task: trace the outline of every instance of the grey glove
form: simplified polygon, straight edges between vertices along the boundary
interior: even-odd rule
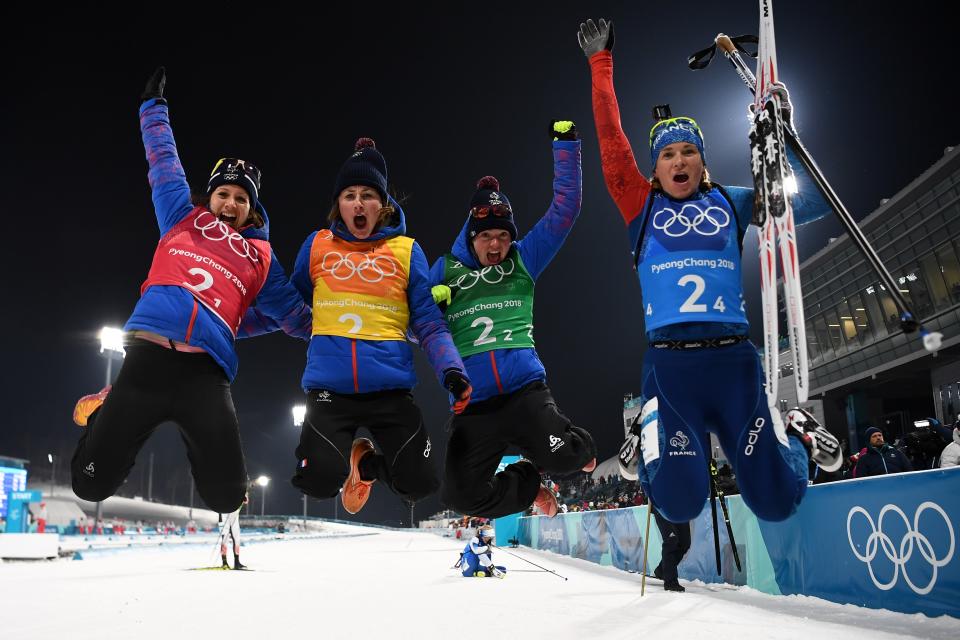
[[[579,44],[588,59],[597,53],[603,50],[612,51],[615,38],[613,21],[607,22],[604,18],[599,18],[599,27],[590,19],[580,25],[580,29],[577,35]]]
[[[784,122],[789,129],[793,129],[792,114],[792,104],[790,100],[789,93],[785,85],[781,82],[773,82],[770,88],[770,92],[779,96],[782,117]]]
[[[156,98],[160,101],[164,101],[163,94],[166,80],[165,73],[165,68],[162,66],[156,69],[149,79],[141,96],[141,101],[145,101]]]

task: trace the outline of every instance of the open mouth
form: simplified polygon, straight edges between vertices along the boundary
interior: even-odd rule
[[[236,227],[237,220],[237,216],[234,214],[221,211],[222,212],[218,215],[219,220],[232,227]]]
[[[492,265],[499,264],[502,258],[502,254],[498,250],[498,252],[486,252],[487,261]]]
[[[689,181],[689,176],[684,173],[678,173],[673,176],[674,183],[684,184]]]
[[[362,230],[365,229],[368,223],[366,216],[362,214],[359,214],[354,217],[353,222],[354,227],[358,230]]]

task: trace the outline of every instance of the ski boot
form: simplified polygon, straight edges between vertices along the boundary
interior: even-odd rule
[[[542,514],[552,518],[556,515],[559,509],[557,498],[553,491],[546,486],[541,484],[537,495],[532,506]]]
[[[341,494],[341,501],[345,510],[351,514],[357,514],[363,507],[370,496],[370,488],[375,480],[363,480],[360,475],[359,464],[364,455],[375,452],[373,444],[368,438],[357,438],[352,444],[349,463],[349,474],[343,486]]]
[[[227,560],[226,556],[221,556],[222,560],[222,564],[220,568],[223,570],[228,570],[231,568]]]
[[[233,570],[243,570],[247,569],[247,566],[242,564],[239,560],[239,559],[235,557],[234,561]]]
[[[112,385],[108,385],[98,392],[81,397],[76,404],[73,413],[73,421],[79,426],[83,427],[87,426],[90,415],[101,406],[112,388]]]
[[[634,424],[620,449],[618,456],[618,465],[620,470],[620,474],[625,480],[637,481],[639,477],[638,472],[639,461],[641,453],[639,426]]]
[[[804,445],[812,461],[825,471],[830,472],[838,470],[842,465],[842,454],[837,438],[818,423],[812,415],[800,408],[794,408],[787,413],[785,419],[785,426],[787,433],[799,439]]]

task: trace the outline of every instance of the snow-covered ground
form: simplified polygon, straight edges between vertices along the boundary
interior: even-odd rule
[[[346,638],[432,639],[485,638],[531,639],[670,638],[674,640],[781,638],[815,639],[960,638],[960,619],[949,617],[934,618],[836,604],[816,598],[771,596],[746,588],[685,582],[686,594],[664,592],[657,581],[648,581],[646,596],[641,598],[640,576],[574,559],[521,548],[501,550],[494,559],[510,571],[504,580],[465,578],[452,569],[463,543],[428,533],[383,530],[327,524],[327,536],[287,540],[267,539],[250,543],[240,556],[255,572],[189,570],[220,563],[213,544],[142,547],[88,554],[83,561],[9,562],[0,565],[0,637],[7,639],[132,639],[223,638],[230,639],[309,638],[319,640]],[[508,551],[557,572],[567,581],[508,555]]]

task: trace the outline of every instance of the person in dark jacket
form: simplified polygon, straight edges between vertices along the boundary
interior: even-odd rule
[[[74,411],[74,422],[85,427],[72,460],[73,490],[79,498],[98,502],[114,494],[132,469],[139,450],[162,421],[176,422],[186,446],[197,491],[210,509],[224,514],[237,510],[245,497],[247,479],[237,417],[229,387],[238,369],[234,340],[249,335],[246,320],[266,319],[289,334],[306,340],[312,314],[291,286],[269,243],[269,222],[260,198],[260,171],[250,161],[225,157],[215,164],[200,204],[194,204],[173,136],[163,92],[167,76],[161,66],[148,81],[139,111],[142,136],[149,168],[148,176],[161,237],[139,300],[126,325],[125,359],[114,386],[80,399]]]
[[[653,505],[649,505],[652,510],[662,539],[661,561],[653,572],[654,577],[663,580],[663,587],[665,591],[685,592],[685,588],[679,584],[678,575],[678,567],[684,556],[691,546],[691,530],[689,522],[681,523],[673,523],[664,518]]]
[[[869,444],[858,458],[856,465],[853,471],[853,477],[857,478],[913,471],[913,468],[906,456],[899,450],[885,442],[883,432],[875,427],[868,427],[865,434]]]
[[[437,261],[430,271],[435,301],[444,306],[446,319],[474,387],[470,405],[462,414],[454,416],[446,453],[442,498],[445,504],[460,512],[491,518],[519,512],[535,503],[539,511],[553,517],[559,508],[554,493],[541,482],[540,471],[564,473],[595,468],[596,449],[589,432],[571,423],[559,410],[546,383],[546,372],[536,352],[533,335],[534,284],[560,249],[580,212],[581,196],[580,144],[572,121],[555,122],[550,125],[554,163],[553,200],[544,217],[519,241],[511,203],[494,176],[486,176],[479,181],[464,223],[449,253]],[[512,445],[526,457],[495,473],[503,456]]]
[[[420,410],[410,392],[416,381],[408,334],[417,339],[440,382],[454,395],[453,410],[460,413],[470,400],[470,382],[442,316],[433,301],[428,280],[428,264],[421,247],[406,234],[405,212],[388,193],[386,161],[370,138],[360,138],[336,177],[328,228],[310,233],[297,256],[292,281],[305,300],[313,304],[313,324],[302,385],[308,395],[307,410],[296,455],[299,462],[292,483],[304,493],[321,499],[340,495],[346,511],[356,514],[368,500],[372,484],[379,479],[403,499],[411,503],[437,490],[440,482],[430,456],[432,447]],[[355,437],[360,426],[368,428],[381,451],[376,452],[373,440]]]

